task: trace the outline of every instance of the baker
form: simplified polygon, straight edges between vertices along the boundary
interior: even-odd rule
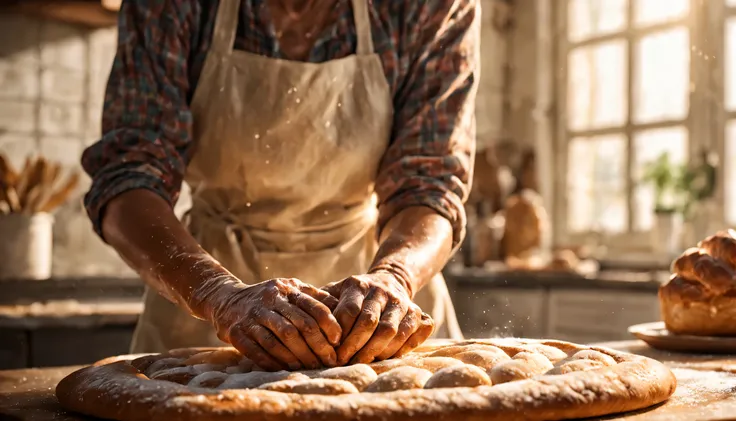
[[[478,0],[242,0],[162,1],[130,0],[122,3],[118,47],[105,95],[102,138],[83,153],[82,163],[93,182],[84,202],[97,232],[146,281],[145,306],[133,337],[132,353],[162,352],[171,348],[231,344],[266,370],[312,368],[383,359],[410,351],[430,336],[460,338],[461,334],[441,271],[464,236],[465,215],[463,205],[468,193],[475,137],[474,104],[478,72],[479,12]],[[173,209],[185,180],[192,190],[192,207],[180,222]]]

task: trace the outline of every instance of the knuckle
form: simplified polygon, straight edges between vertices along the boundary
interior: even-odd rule
[[[280,281],[285,285],[297,287],[301,285],[302,283],[298,279],[294,278],[284,278]]]
[[[267,296],[275,296],[279,294],[280,293],[280,289],[278,284],[274,281],[269,281],[264,287],[264,294]]]
[[[365,327],[370,327],[375,326],[378,324],[379,320],[379,316],[377,313],[370,311],[364,311],[361,318],[360,319],[360,324]]]
[[[299,292],[295,292],[289,295],[289,297],[290,301],[294,303],[297,307],[300,307],[304,305],[304,304],[308,304],[308,299],[307,301],[305,295]]]
[[[283,333],[285,340],[293,340],[299,337],[299,332],[295,327],[291,326],[286,326],[288,327],[284,327]]]
[[[411,330],[407,329],[399,329],[395,336],[395,338],[399,340],[400,341],[405,342],[408,338],[413,332]]]
[[[272,334],[270,332],[268,333],[262,333],[260,336],[262,342],[266,347],[271,348],[277,346],[279,343],[278,339]]]
[[[354,302],[350,302],[345,304],[344,309],[344,313],[348,316],[354,318],[359,316],[361,312],[361,306]]]
[[[369,283],[364,279],[360,277],[354,276],[349,277],[345,280],[349,283],[348,284],[354,287],[356,287],[362,290],[367,290],[369,287]]]
[[[393,337],[397,334],[399,330],[397,326],[393,323],[386,321],[379,321],[375,332],[383,336],[389,336]]]
[[[419,317],[417,317],[416,313],[414,313],[410,311],[406,313],[406,315],[402,321],[401,319],[401,324],[406,326],[412,328],[419,324]]]
[[[312,320],[306,320],[303,324],[302,329],[303,333],[308,336],[313,336],[317,335],[320,331],[320,329],[316,322]]]

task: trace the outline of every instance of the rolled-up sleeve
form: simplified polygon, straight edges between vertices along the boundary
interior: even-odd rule
[[[377,178],[376,188],[379,199],[379,229],[403,209],[414,206],[427,206],[449,220],[454,229],[453,244],[456,249],[464,237],[466,220],[464,203],[469,193],[475,149],[475,101],[479,71],[479,27],[480,11],[476,0],[437,0],[420,2],[416,13],[419,19],[407,25],[406,30],[409,48],[403,64],[407,70],[394,99],[395,113],[391,143],[382,161]]]
[[[84,151],[82,158],[82,166],[92,179],[92,185],[85,197],[85,206],[97,233],[101,235],[101,223],[106,204],[117,196],[132,189],[146,189],[156,193],[173,205],[178,198],[192,140],[192,116],[189,110],[190,85],[188,64],[191,40],[197,37],[196,12],[197,2],[167,0],[163,1],[129,0],[123,2],[119,18],[118,45],[106,91],[102,119],[102,138]]]

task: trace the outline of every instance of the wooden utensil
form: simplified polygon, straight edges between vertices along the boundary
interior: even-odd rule
[[[19,174],[17,181],[13,184],[10,184],[14,187],[19,199],[19,200],[24,196],[27,189],[28,189],[29,179],[33,163],[32,159],[29,157],[27,157],[23,167]]]
[[[21,208],[19,199],[16,191],[14,187],[6,184],[3,180],[0,184],[0,191],[2,191],[4,202],[7,203],[9,209],[11,213],[16,213],[21,212]]]
[[[79,183],[79,173],[72,173],[67,179],[60,189],[54,191],[46,202],[40,206],[40,212],[49,212],[57,207],[67,200]]]
[[[0,178],[3,179],[6,184],[13,186],[17,183],[17,180],[19,175],[17,171],[13,167],[10,163],[8,159],[2,154],[0,154]]]
[[[69,198],[79,183],[79,175],[75,173],[68,176],[65,182],[58,186],[62,167],[59,163],[53,163],[42,157],[35,158],[27,157],[21,170],[15,170],[6,157],[0,154],[0,213],[21,213],[32,214],[40,212],[50,212],[62,204]]]
[[[30,164],[27,175],[25,179],[26,183],[24,186],[24,190],[18,192],[22,211],[25,213],[33,213],[33,201],[38,199],[43,188],[44,176],[46,172],[47,162],[43,157],[40,157]]]
[[[39,186],[36,196],[28,202],[31,212],[40,212],[44,204],[48,202],[54,191],[55,184],[61,171],[61,165],[57,163],[51,163],[45,167],[43,178]]]

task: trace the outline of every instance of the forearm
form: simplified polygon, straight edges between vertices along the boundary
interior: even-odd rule
[[[447,219],[428,207],[414,206],[405,209],[390,219],[382,230],[379,249],[369,272],[388,271],[395,275],[407,288],[412,297],[438,273],[445,265],[451,256],[453,240],[453,227]]]
[[[148,190],[139,189],[126,192],[112,199],[107,206],[102,223],[102,231],[106,240],[129,266],[138,273],[147,284],[172,301],[188,309],[192,315],[201,319],[210,319],[211,311],[207,304],[207,298],[218,292],[220,286],[240,283],[234,276],[202,249],[177,218],[172,208],[163,198]]]

